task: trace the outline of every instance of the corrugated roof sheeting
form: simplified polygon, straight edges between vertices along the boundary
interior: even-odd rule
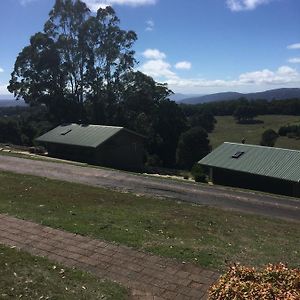
[[[300,151],[286,149],[267,147],[252,145],[232,143],[224,143],[198,162],[199,164],[209,166],[232,170],[281,179],[297,182],[300,180]],[[232,158],[232,155],[239,151],[245,152],[238,158]]]
[[[74,145],[78,146],[95,148],[119,132],[124,128],[122,127],[107,126],[97,125],[90,125],[70,124],[62,125],[57,127],[43,135],[37,138],[36,141],[41,142],[62,144],[69,145]]]

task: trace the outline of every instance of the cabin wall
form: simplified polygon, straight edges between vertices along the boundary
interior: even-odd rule
[[[92,148],[82,147],[71,145],[53,144],[47,143],[45,146],[48,152],[49,156],[63,159],[93,164],[95,163],[95,150]]]
[[[210,176],[213,183],[223,185],[255,190],[266,192],[291,196],[300,196],[300,185],[294,182],[268,177],[236,171],[218,168],[210,167],[209,170]]]
[[[144,162],[144,138],[128,133],[130,132],[122,131],[106,142],[99,146],[96,152],[95,160],[101,165],[106,166],[124,169],[131,170],[139,170],[143,168]]]

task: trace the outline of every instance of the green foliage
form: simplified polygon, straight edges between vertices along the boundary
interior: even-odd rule
[[[216,120],[213,115],[210,111],[204,111],[200,113],[193,115],[190,119],[190,123],[191,127],[200,127],[204,128],[207,132],[212,132],[214,128],[216,121]]]
[[[207,178],[205,173],[202,167],[197,163],[192,167],[191,173],[196,183],[197,182],[207,182]]]
[[[287,136],[289,138],[294,138],[298,139],[300,136],[300,125],[286,125],[288,126],[283,126],[279,128],[278,133],[281,136]]]
[[[118,104],[123,101],[123,93],[125,83],[124,76],[128,73],[132,72],[135,63],[134,54],[132,47],[137,38],[135,32],[122,30],[119,26],[120,21],[111,7],[103,9],[99,9],[95,17],[90,17],[83,27],[83,43],[87,50],[87,58],[88,62],[87,75],[87,87],[90,91],[86,98],[89,103],[94,107],[101,108],[102,114],[92,115],[92,123],[117,123],[115,112],[119,110]]]
[[[5,143],[19,145],[32,146],[34,143],[33,139],[43,133],[44,133],[52,128],[51,122],[44,121],[45,117],[45,111],[41,108],[24,108],[20,109],[4,108],[0,109],[0,143]],[[6,112],[9,112],[9,115],[6,115]]]
[[[0,143],[6,143],[21,144],[22,140],[21,134],[20,127],[17,121],[10,119],[1,119],[0,122]]]
[[[172,93],[165,84],[161,84],[156,82],[150,77],[138,71],[136,72],[129,72],[122,77],[124,84],[122,88],[122,102],[119,103],[119,114],[114,123],[121,124],[146,136],[150,136],[153,134],[154,126],[159,120],[159,115],[160,106],[164,104],[160,103],[167,98]]]
[[[119,26],[120,22],[112,8],[99,9],[95,17],[91,14],[85,3],[76,0],[56,0],[55,4],[49,15],[49,19],[45,24],[43,32],[39,32],[31,37],[29,46],[25,47],[17,57],[8,89],[17,97],[32,105],[43,104],[48,108],[49,112],[57,122],[76,122],[87,119],[83,102],[88,101],[95,107],[102,110],[102,112],[92,116],[94,123],[110,121],[114,110],[114,106],[120,99],[120,88],[123,74],[132,71],[135,61],[133,56],[135,52],[131,49],[137,35],[133,32],[121,30]]]
[[[206,103],[194,105],[181,105],[185,107],[185,110],[190,110],[190,107],[194,108],[195,107],[200,110],[207,110],[211,111],[214,116],[229,116],[234,114],[235,110],[240,106],[252,106],[255,110],[256,114],[261,115],[300,115],[300,98],[283,99],[285,100],[275,99],[269,101],[265,99],[252,100],[248,100],[244,98],[240,98],[236,100],[221,101]]]
[[[227,300],[238,299],[251,300],[256,299],[267,300],[271,300],[275,299],[280,300],[293,300],[300,299],[300,269],[289,269],[283,264],[279,264],[277,265],[269,265],[260,271],[254,268],[250,268],[237,265],[231,267],[227,273],[221,277],[215,285],[210,289],[209,296],[209,300]]]
[[[180,106],[186,117],[188,122],[189,127],[200,127],[204,128],[207,132],[212,132],[215,126],[216,120],[211,110],[207,108],[201,106],[195,105],[187,105],[181,104]]]
[[[267,130],[263,132],[261,140],[260,145],[265,146],[273,147],[275,144],[278,137],[278,134],[272,129],[267,129]]]
[[[257,113],[254,107],[249,105],[241,105],[237,107],[233,114],[234,118],[240,123],[247,123],[251,122],[256,115],[257,117]]]
[[[154,135],[150,136],[149,143],[149,153],[156,153],[160,157],[162,161],[164,166],[169,167],[174,167],[176,163],[176,148],[181,134],[186,128],[186,119],[182,111],[178,105],[173,101],[166,99],[162,99],[159,103],[156,117],[153,126],[153,131]]]
[[[178,144],[176,153],[177,163],[181,168],[191,169],[194,164],[206,155],[208,154],[211,148],[210,147],[207,132],[203,128],[199,127],[194,127],[181,134]]]

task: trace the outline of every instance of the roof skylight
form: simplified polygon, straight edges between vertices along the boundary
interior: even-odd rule
[[[236,153],[232,155],[232,158],[238,159],[239,158],[246,152],[242,151],[237,151]]]
[[[61,132],[61,135],[66,135],[72,131],[72,129],[68,129],[68,130]]]

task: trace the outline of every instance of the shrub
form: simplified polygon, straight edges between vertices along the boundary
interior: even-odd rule
[[[217,283],[210,288],[209,295],[209,300],[227,300],[231,299],[244,300],[252,300],[256,299],[265,300],[300,300],[300,269],[289,269],[283,264],[279,264],[277,265],[269,265],[260,271],[254,268],[250,268],[238,265],[232,266],[227,273],[220,278]]]
[[[40,146],[33,146],[29,148],[29,152],[35,154],[44,154],[46,153],[46,149],[44,147]]]
[[[261,140],[260,145],[265,146],[273,147],[275,144],[278,137],[278,134],[272,129],[267,129],[267,130],[263,132]]]
[[[203,128],[199,127],[194,127],[183,133],[180,136],[176,152],[176,159],[178,166],[187,169],[191,169],[194,164],[209,153],[211,149],[209,143],[208,134]]]
[[[205,174],[203,169],[200,165],[196,163],[193,167],[191,171],[191,173],[193,177],[196,182],[207,182],[206,178],[206,174]]]

